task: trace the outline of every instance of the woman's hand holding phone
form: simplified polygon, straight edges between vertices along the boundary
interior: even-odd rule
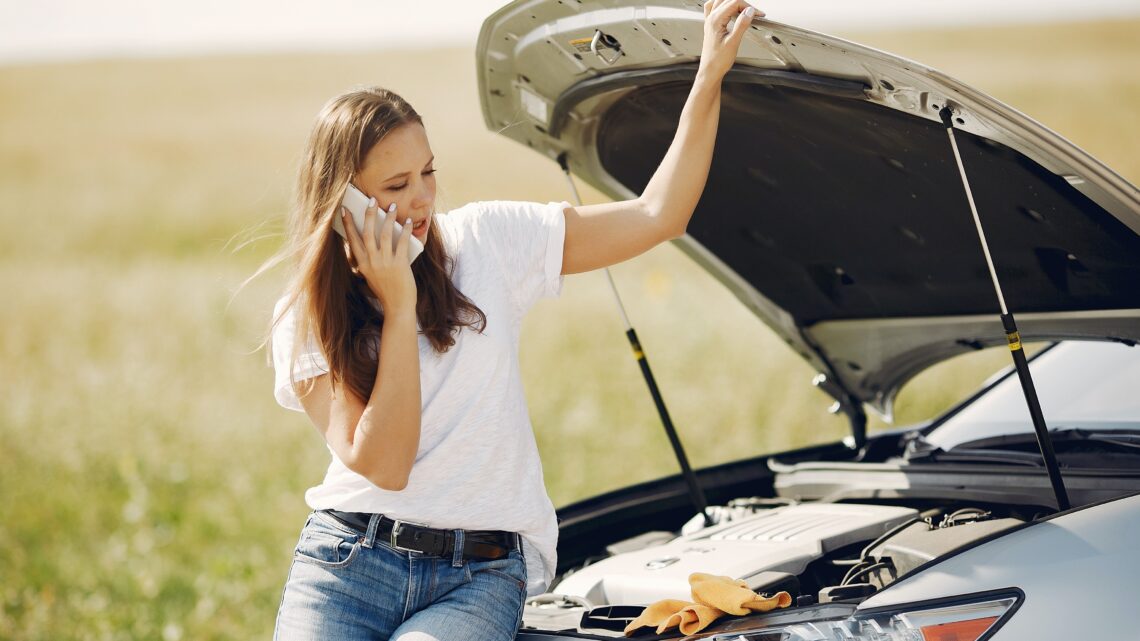
[[[374,295],[379,299],[386,316],[401,313],[410,313],[414,315],[417,296],[415,281],[411,271],[409,253],[410,242],[413,238],[412,233],[401,233],[394,243],[397,215],[395,202],[390,206],[388,214],[379,222],[378,205],[374,198],[369,201],[364,213],[363,234],[359,233],[347,209],[341,207],[341,221],[352,257],[355,261],[357,269],[367,282]]]
[[[342,206],[347,209],[355,223],[356,230],[362,234],[364,225],[365,211],[371,199],[358,189],[350,182],[346,188],[342,200]],[[411,236],[409,250],[409,263],[413,262],[425,248],[419,239]],[[334,219],[333,224],[334,230],[343,237],[347,238],[344,225],[340,219]],[[403,235],[403,230],[398,221],[395,226],[395,233],[392,247]],[[379,233],[379,226],[376,231]]]

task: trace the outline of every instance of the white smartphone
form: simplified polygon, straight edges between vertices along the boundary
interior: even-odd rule
[[[363,193],[350,183],[347,187],[341,203],[350,213],[356,226],[358,233],[363,234],[364,219],[369,200]],[[409,263],[413,262],[422,252],[424,248],[422,242],[413,235],[409,239],[408,253],[409,257]],[[375,231],[377,243],[380,239],[380,226],[388,214],[382,209],[378,209]],[[341,221],[343,217],[336,215],[333,222],[334,230],[342,236],[346,238],[346,233]],[[403,231],[402,227],[397,221],[394,225],[394,232],[392,240],[394,251]]]

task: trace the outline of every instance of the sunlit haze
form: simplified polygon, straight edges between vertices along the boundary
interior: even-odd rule
[[[142,0],[42,0],[38,2],[0,2],[0,61],[9,62],[96,57],[159,56],[242,52],[472,46],[483,20],[503,3],[493,0],[443,0],[435,2],[394,2],[390,0],[330,0],[319,3],[283,3],[266,0],[198,0],[188,3],[171,3]],[[861,30],[902,27],[1082,20],[1140,13],[1140,4],[1134,0],[1086,0],[1079,4],[1054,0],[963,0],[953,3],[919,2],[900,0],[772,0],[757,3],[773,20],[842,35],[854,29]]]

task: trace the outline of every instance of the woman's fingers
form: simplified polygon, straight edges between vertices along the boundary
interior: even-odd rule
[[[750,25],[753,17],[759,16],[763,17],[763,13],[749,6],[744,9],[738,18],[729,36],[729,40],[736,44],[743,38],[743,35]]]
[[[379,252],[382,257],[388,257],[392,255],[393,249],[393,239],[395,219],[396,204],[392,203],[380,226],[379,239]]]
[[[711,78],[722,79],[734,63],[745,33],[755,17],[765,15],[742,0],[710,0],[705,6],[709,10],[705,20],[704,39],[700,64]],[[735,18],[736,22],[730,28],[730,23]]]
[[[412,235],[412,221],[409,216],[402,224],[402,230],[395,249],[395,258],[406,263],[408,263],[410,239]],[[391,216],[395,218],[394,212]]]
[[[718,10],[722,10],[727,5],[737,4],[739,0],[709,0],[703,5],[704,13],[706,17],[717,12]]]
[[[728,22],[733,17],[745,11],[751,7],[754,14],[764,15],[763,14],[742,0],[727,0],[713,8],[713,19],[719,26],[726,27]]]
[[[345,208],[341,207],[342,223],[346,230],[346,236],[352,257],[358,262],[376,259],[390,259],[396,250],[393,239],[396,215],[396,203],[392,203],[383,219],[377,220],[381,214],[376,200],[371,198],[365,211],[363,231],[357,230],[351,216]]]
[[[365,211],[363,229],[363,243],[364,248],[371,252],[376,250],[375,235],[375,230],[378,204],[374,197],[369,199],[368,205]]]
[[[721,0],[719,1],[713,0],[711,13],[714,21],[719,22],[724,21],[729,11],[733,11],[736,5],[743,4],[738,0]]]
[[[347,209],[343,205],[340,209],[341,222],[345,232],[345,237],[349,245],[350,253],[354,260],[364,255],[364,249],[361,237],[356,228],[355,222]]]

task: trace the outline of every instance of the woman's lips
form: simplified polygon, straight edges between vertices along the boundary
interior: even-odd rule
[[[422,238],[426,232],[428,224],[428,219],[426,218],[416,223],[412,227],[412,232],[415,237]]]

